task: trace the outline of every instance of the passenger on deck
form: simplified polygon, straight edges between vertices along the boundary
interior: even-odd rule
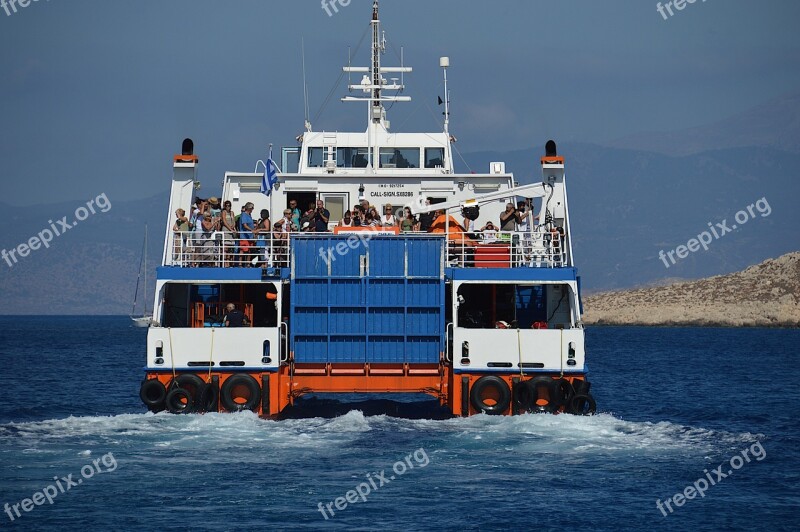
[[[192,207],[191,212],[189,219],[190,230],[194,231],[198,224],[196,222],[197,217],[203,212],[205,200],[201,198],[197,197],[195,200],[194,206]]]
[[[183,209],[177,209],[175,213],[176,217],[176,221],[172,229],[174,233],[173,239],[174,245],[174,249],[173,258],[183,260],[188,247],[187,243],[189,234],[189,222],[185,212]]]
[[[205,208],[205,200],[198,198],[196,201],[196,206],[190,219],[190,228],[192,232],[191,244],[192,252],[192,261],[194,266],[197,266],[200,259],[200,251],[202,248],[204,240],[203,235],[203,221],[204,217],[203,213]]]
[[[272,226],[269,218],[270,216],[268,209],[262,209],[260,212],[260,217],[255,227],[256,246],[259,260],[267,261],[267,257]]]
[[[317,200],[317,204],[314,219],[314,227],[316,232],[324,232],[328,231],[328,225],[330,217],[330,212],[326,209],[322,200]]]
[[[244,212],[241,214],[239,222],[240,230],[240,244],[242,265],[248,266],[253,257],[251,255],[254,242],[254,232],[255,224],[252,215],[255,205],[251,202],[247,202],[244,207]]]
[[[224,318],[225,327],[243,327],[245,324],[246,315],[240,310],[236,309],[236,307],[232,302],[227,305],[227,313]]]
[[[298,226],[298,230],[304,231],[303,226],[309,227],[305,224],[313,225],[312,223],[314,219],[316,211],[314,203],[309,203],[308,208],[305,212],[300,218]]]
[[[393,208],[390,204],[386,204],[384,208],[384,213],[380,219],[382,227],[394,227],[398,225],[397,219],[393,213]]]
[[[492,243],[497,241],[497,229],[494,225],[490,219],[481,229],[483,237],[483,242],[488,243]]]
[[[400,223],[400,227],[402,232],[410,232],[419,230],[419,223],[412,213],[410,207],[404,207],[404,215],[402,220]]]
[[[300,224],[301,212],[297,205],[297,200],[290,200],[289,203],[289,207],[288,207],[291,212],[291,222],[295,225],[299,227]]]
[[[210,208],[212,216],[216,217],[220,216],[221,212],[221,208],[220,201],[217,197],[212,197],[208,199],[208,204]]]
[[[364,225],[364,213],[363,209],[360,205],[356,205],[352,210],[352,222],[354,227],[359,227]]]
[[[218,229],[219,222],[219,218],[213,216],[210,204],[205,204],[204,210],[198,219],[201,220],[201,231],[199,239],[199,246],[196,250],[196,255],[199,265],[204,266],[213,266],[218,257],[217,256],[218,251],[216,243],[213,237],[213,233]]]
[[[276,227],[283,233],[287,234],[291,232],[293,223],[292,220],[292,213],[291,209],[285,209],[283,212],[283,217],[275,223],[275,227]]]
[[[522,234],[521,246],[522,260],[526,262],[530,261],[533,250],[533,246],[531,232],[534,220],[539,218],[533,214],[531,206],[531,199],[518,202],[516,220],[516,231]]]
[[[500,216],[500,225],[502,231],[514,231],[516,222],[516,210],[514,207],[513,203],[510,202],[506,204],[506,209]]]
[[[338,226],[341,227],[354,227],[352,214],[350,210],[347,210],[344,214],[343,219],[339,222]]]
[[[229,201],[225,201],[221,213],[220,219],[221,223],[220,230],[223,231],[223,241],[225,248],[225,254],[227,258],[226,263],[223,267],[231,266],[235,257],[238,252],[238,246],[236,240],[237,234],[236,229],[236,219],[232,212],[232,203]]]
[[[373,227],[377,227],[380,225],[380,221],[373,216],[372,211],[366,212],[362,226]]]
[[[431,212],[420,214],[419,219],[419,230],[425,232],[429,231],[433,223],[434,219],[434,214]],[[431,198],[427,197],[425,201],[425,205],[431,205]]]

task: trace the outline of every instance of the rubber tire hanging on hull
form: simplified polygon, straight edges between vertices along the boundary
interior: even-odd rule
[[[158,379],[149,379],[143,381],[140,390],[140,397],[142,401],[149,410],[153,412],[157,412],[163,410],[164,406],[164,402],[167,395],[165,386]]]
[[[261,390],[257,381],[251,376],[247,374],[237,374],[230,377],[223,383],[220,394],[220,403],[228,412],[239,412],[245,410],[250,410],[255,411],[258,407],[261,400]],[[236,388],[243,386],[247,389],[247,396],[244,403],[238,403],[235,399],[240,395],[234,396]]]
[[[188,414],[194,412],[194,399],[191,393],[187,389],[176,387],[169,391],[165,401],[167,409],[170,413],[177,414]]]
[[[596,412],[596,402],[592,395],[587,393],[588,394],[578,394],[573,397],[572,398],[568,406],[568,411],[573,414],[578,415],[594,415]]]
[[[218,412],[219,396],[218,378],[214,377],[211,383],[207,383],[203,388],[197,402],[197,408],[198,412]]]
[[[192,411],[202,411],[202,406],[201,401],[206,384],[200,377],[194,374],[182,374],[172,379],[167,389],[169,393],[175,388],[180,388],[187,391],[191,399]]]
[[[554,413],[561,407],[556,397],[555,381],[549,377],[537,377],[524,382],[530,390],[530,402],[529,411],[535,413]],[[539,391],[542,386],[547,390],[547,404],[538,404],[540,395]]]
[[[501,415],[508,409],[511,399],[511,392],[507,383],[499,377],[495,376],[483,376],[476,381],[470,392],[470,398],[472,405],[477,411],[492,415]],[[489,404],[484,401],[483,392],[493,388],[497,393],[496,404]]]

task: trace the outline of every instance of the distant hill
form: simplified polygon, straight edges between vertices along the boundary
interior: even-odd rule
[[[585,293],[660,285],[669,280],[689,280],[734,272],[768,259],[800,249],[800,210],[796,206],[800,191],[800,95],[789,96],[720,123],[664,136],[639,135],[613,146],[559,142],[559,153],[566,157],[568,190],[573,248]],[[104,214],[96,214],[55,240],[49,249],[39,249],[12,267],[0,260],[0,292],[3,296],[1,314],[121,314],[130,312],[145,223],[150,226],[149,269],[152,279],[161,256],[169,196],[166,189],[146,200],[134,201],[111,197],[112,209]],[[82,201],[22,207],[0,203],[5,227],[0,234],[0,249],[12,249],[48,226],[48,220],[72,215]],[[529,149],[509,152],[465,153],[466,171],[487,172],[491,161],[504,161],[521,184],[540,180],[544,138]],[[666,268],[658,253],[672,251],[723,220],[731,227],[737,212],[744,211],[759,200],[770,206],[768,212],[757,212],[738,228]]]
[[[608,144],[612,147],[681,156],[701,153],[707,151],[746,147],[769,147],[793,153],[800,153],[800,92],[781,97],[737,115],[712,124],[674,132],[647,132],[625,137]]]
[[[689,282],[677,283],[666,286],[617,292],[600,293],[584,298],[585,324],[637,325],[745,326],[769,326],[800,327],[800,251],[774,258],[736,273]]]

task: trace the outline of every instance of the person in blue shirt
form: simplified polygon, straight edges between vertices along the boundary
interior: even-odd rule
[[[254,209],[254,205],[251,201],[245,204],[244,211],[240,216],[239,225],[240,247],[244,264],[248,266],[248,262],[252,257],[248,256],[254,244],[254,222],[252,217],[252,213]]]

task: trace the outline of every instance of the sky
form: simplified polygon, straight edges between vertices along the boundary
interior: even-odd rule
[[[219,192],[225,170],[252,171],[256,160],[265,156],[268,144],[291,146],[304,127],[302,50],[304,45],[310,116],[315,130],[364,130],[366,113],[361,105],[338,101],[346,93],[346,78],[336,87],[342,68],[369,25],[372,0],[339,0],[329,16],[318,0],[35,0],[8,15],[0,2],[0,170],[4,204],[23,205],[87,200],[105,192],[113,201],[148,198],[169,188],[171,158],[185,137],[192,137],[201,160],[200,178],[209,194]],[[398,103],[388,112],[394,131],[440,131],[441,111],[435,103],[442,90],[439,56],[450,56],[449,82],[452,95],[451,129],[461,153],[531,149],[538,157],[545,140],[601,143],[645,131],[675,131],[720,120],[800,89],[800,3],[795,0],[697,0],[662,16],[652,0],[434,0],[382,0],[381,15],[388,43],[383,65],[398,65],[401,46],[406,64],[415,69],[405,80],[412,103]],[[352,64],[367,65],[368,35]],[[319,112],[329,93],[331,102]]]

